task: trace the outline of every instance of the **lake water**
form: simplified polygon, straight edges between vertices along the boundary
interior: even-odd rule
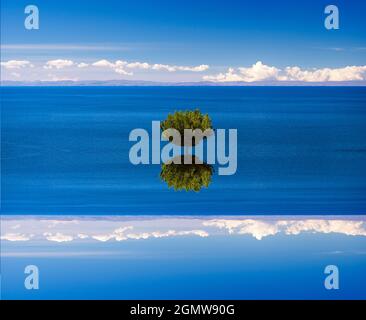
[[[192,215],[325,214],[366,214],[366,88],[346,87],[2,87],[2,214],[95,215]],[[165,119],[169,112],[196,108],[209,114],[215,128],[238,129],[238,166],[236,174],[229,176],[219,176],[216,170],[209,188],[196,192],[175,192],[159,179],[160,165],[133,166],[129,161],[128,153],[132,143],[128,141],[129,132],[136,127],[151,130],[151,121]]]
[[[2,120],[2,184],[1,253],[2,286],[0,294],[5,299],[365,299],[366,231],[366,88],[274,87],[3,87],[1,96]],[[169,112],[197,108],[210,115],[214,128],[238,130],[238,165],[236,175],[218,176],[216,164],[211,184],[199,192],[173,191],[160,178],[160,165],[131,165],[128,154],[132,143],[128,141],[129,132],[137,127],[150,131],[152,120],[164,120]],[[30,264],[39,269],[39,290],[26,290],[24,270]],[[339,269],[339,290],[326,290],[324,283],[327,275],[323,272],[329,264]]]

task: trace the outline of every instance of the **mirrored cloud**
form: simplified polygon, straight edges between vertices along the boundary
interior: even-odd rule
[[[53,233],[46,232],[42,234],[44,235],[44,236],[47,240],[57,242],[68,242],[73,240],[75,238],[72,236],[63,234],[58,232],[53,234]]]
[[[365,218],[357,217],[338,217],[334,218],[322,217],[301,218],[287,217],[282,218],[274,217],[217,217],[213,218],[177,217],[122,217],[59,217],[58,219],[41,217],[12,217],[2,218],[1,229],[1,241],[42,241],[61,242],[84,241],[96,241],[103,242],[112,241],[141,240],[160,238],[192,236],[204,238],[209,236],[232,235],[249,235],[258,240],[279,234],[294,236],[304,233],[318,233],[325,234],[336,233],[351,236],[366,236],[366,225]]]
[[[30,235],[18,233],[6,233],[0,237],[1,240],[14,241],[27,241],[31,239],[33,235],[29,234]]]
[[[248,234],[259,240],[271,235],[275,235],[279,233],[283,233],[287,235],[297,235],[301,233],[311,232],[312,233],[322,233],[326,234],[331,233],[337,233],[352,236],[366,236],[366,225],[364,221],[345,220],[333,219],[317,219],[295,220],[284,220],[270,221],[249,219],[239,220],[214,219],[212,220],[203,222],[204,226],[209,226],[227,230],[231,234]]]

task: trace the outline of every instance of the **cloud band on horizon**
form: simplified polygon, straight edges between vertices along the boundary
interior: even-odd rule
[[[228,68],[226,72],[222,72],[217,74],[204,74],[200,80],[218,83],[239,82],[248,83],[264,81],[288,82],[295,81],[307,83],[308,82],[330,82],[353,81],[366,81],[366,65],[356,66],[348,66],[336,68],[320,68],[304,69],[298,66],[288,66],[282,69],[274,66],[270,66],[258,61],[256,63],[249,67]],[[58,70],[65,69],[73,71],[72,75],[70,71],[69,78],[53,76],[52,74],[51,81],[58,81],[58,79],[72,79],[74,82],[78,80],[77,76],[82,72],[99,69],[109,72],[110,70],[120,75],[130,77],[134,75],[134,71],[157,73],[162,72],[172,73],[181,72],[204,73],[210,69],[209,65],[204,64],[193,66],[188,66],[164,64],[152,63],[136,61],[130,62],[123,60],[117,60],[113,62],[103,59],[89,63],[81,61],[77,62],[65,59],[56,59],[37,64],[28,60],[10,60],[1,62],[1,68],[12,71],[16,70],[18,74],[11,73],[18,81],[22,79],[20,72],[29,68],[36,70]],[[43,81],[51,80],[43,78],[35,80]],[[93,77],[87,80],[98,80]]]
[[[294,236],[304,233],[316,233],[327,234],[336,233],[351,236],[359,236],[366,237],[366,223],[364,218],[356,217],[339,217],[335,218],[317,217],[306,218],[284,217],[274,219],[270,217],[255,218],[238,216],[234,218],[226,217],[204,218],[199,219],[186,217],[168,218],[141,218],[132,220],[127,218],[116,218],[104,217],[99,219],[91,218],[75,218],[71,220],[63,220],[61,216],[58,220],[47,218],[18,218],[2,220],[0,240],[13,242],[36,241],[66,242],[77,241],[94,241],[105,242],[109,241],[144,240],[151,238],[165,238],[185,236],[195,236],[203,238],[222,235],[249,235],[258,240],[271,236],[282,234],[289,236]]]
[[[305,70],[297,66],[287,67],[283,70],[275,67],[266,65],[259,61],[247,68],[241,67],[235,69],[230,67],[226,73],[220,73],[216,75],[207,75],[203,77],[204,80],[216,82],[230,82],[234,81],[251,82],[268,80],[279,81],[291,81],[314,82],[341,81],[359,81],[366,80],[366,66],[348,66],[341,68],[325,68]]]

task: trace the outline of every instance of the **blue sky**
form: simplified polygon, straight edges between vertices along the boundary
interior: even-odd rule
[[[9,70],[3,63],[4,72],[3,79],[17,78],[36,80],[67,77],[82,79],[96,78],[101,79],[190,80],[202,80],[205,75],[216,77],[207,80],[217,80],[220,73],[227,74],[230,67],[235,69],[230,74],[239,75],[245,81],[280,79],[286,67],[300,67],[302,71],[306,69],[341,68],[348,66],[365,66],[366,47],[366,25],[365,21],[366,5],[364,1],[330,1],[325,0],[295,1],[165,1],[114,1],[45,1],[39,0],[31,3],[38,6],[40,13],[40,29],[31,31],[24,28],[24,8],[30,1],[2,0],[1,16],[2,61],[16,60],[28,61],[35,66],[32,71]],[[51,73],[37,68],[49,60],[74,61],[73,67],[82,62],[89,65],[100,60],[106,60],[113,64],[118,60],[122,61],[185,67],[210,66],[202,71],[181,70],[175,71],[141,69],[119,73],[115,72],[116,66],[109,65],[105,69],[88,67],[83,70],[70,68]],[[324,8],[331,3],[337,5],[340,13],[340,30],[327,30],[324,26]],[[315,80],[364,80],[364,70],[355,70],[350,77],[316,76]],[[313,81],[315,77],[292,74],[294,80]],[[243,72],[236,68],[250,68],[259,61],[263,62],[254,70],[255,76],[248,70]],[[282,70],[279,76],[275,70],[265,69],[262,65]],[[238,77],[226,76],[227,81]]]
[[[332,218],[322,217],[311,218],[301,217],[260,217],[213,217],[208,219],[140,217],[136,219],[118,217],[98,219],[86,216],[80,219],[61,216],[54,218],[44,217],[36,219],[19,218],[2,220],[2,295],[4,299],[199,299],[364,299],[366,279],[365,272],[366,259],[365,250],[365,218],[361,216]],[[39,267],[39,290],[25,290],[24,285],[24,267],[31,264]],[[326,290],[324,286],[324,270],[326,265],[336,265],[339,270],[339,290]],[[190,234],[179,234],[178,230],[191,230],[191,228],[207,230],[206,236]],[[29,240],[14,237],[15,233],[26,235],[33,233],[33,238]],[[106,232],[111,232],[114,237],[101,239]],[[11,242],[7,232],[14,234]],[[129,225],[130,229],[120,228]],[[168,234],[163,232],[174,229]],[[79,237],[82,231],[83,239]]]
[[[322,216],[304,217],[255,217],[245,216],[237,217],[219,216],[202,218],[164,217],[104,217],[98,219],[94,217],[34,216],[30,218],[22,217],[2,218],[2,236],[2,297],[6,299],[202,299],[364,299],[366,279],[365,270],[366,260],[365,243],[366,230],[365,218],[360,216],[326,217]],[[39,290],[25,290],[24,285],[24,267],[31,264],[39,267]],[[326,265],[336,265],[339,270],[339,290],[325,290],[324,285],[324,270]]]

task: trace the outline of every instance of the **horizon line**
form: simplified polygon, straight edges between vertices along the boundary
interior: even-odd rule
[[[103,80],[78,80],[66,79],[64,80],[58,80],[54,81],[50,80],[31,80],[27,81],[15,80],[0,80],[0,86],[6,87],[57,86],[113,86],[117,87],[130,86],[183,86],[222,87],[251,87],[267,87],[330,87],[366,87],[366,80],[350,81],[335,81],[317,82],[295,81],[255,81],[251,82],[239,81],[222,82],[208,81],[164,81],[142,80],[113,79]]]

